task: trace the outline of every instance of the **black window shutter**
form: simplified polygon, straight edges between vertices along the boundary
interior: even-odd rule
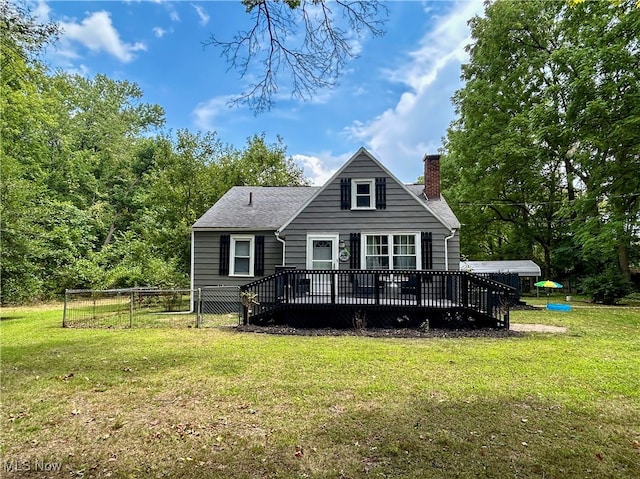
[[[424,270],[428,270],[433,268],[433,257],[432,232],[422,232],[422,269]]]
[[[341,181],[341,210],[351,209],[351,180],[348,178],[342,178]]]
[[[360,269],[360,245],[361,237],[360,233],[350,233],[350,269]]]
[[[221,235],[220,238],[219,271],[219,275],[224,276],[229,274],[230,235]]]
[[[379,177],[381,178],[376,178],[375,182],[376,198],[376,209],[386,209],[386,177]]]
[[[264,243],[265,237],[261,235],[255,237],[255,244],[254,267],[254,276],[264,276],[265,265],[264,248]]]

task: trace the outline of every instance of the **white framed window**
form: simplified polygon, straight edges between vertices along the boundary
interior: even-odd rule
[[[375,209],[375,183],[374,179],[354,179],[352,182],[351,192],[352,196],[351,201],[351,209],[363,209],[367,210],[371,209]]]
[[[418,239],[416,234],[393,234],[393,242],[392,259],[393,269],[417,269],[418,260],[417,253],[417,246]]]
[[[254,236],[244,235],[246,236],[232,235],[230,239],[230,259],[229,276],[235,276],[254,277]]]
[[[362,263],[365,269],[381,269],[398,270],[402,269],[415,270],[421,262],[419,243],[420,233],[409,233],[400,232],[396,233],[374,233],[362,235],[363,247],[362,249],[363,253]]]
[[[365,269],[389,269],[389,235],[366,235],[365,238],[365,262],[364,260]]]

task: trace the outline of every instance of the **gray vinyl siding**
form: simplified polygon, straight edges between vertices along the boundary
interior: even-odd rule
[[[450,230],[428,212],[423,205],[366,155],[362,154],[356,158],[288,225],[281,236],[286,240],[287,265],[306,268],[306,241],[307,233],[338,233],[348,246],[351,233],[420,232],[431,232],[433,249],[433,270],[445,270],[444,247],[444,238],[451,234]],[[386,209],[372,210],[342,210],[340,202],[340,178],[361,179],[374,179],[379,177],[386,177]],[[459,269],[459,250],[458,233],[449,242],[449,269]],[[340,262],[340,269],[349,269],[349,262]]]
[[[220,250],[220,236],[224,234],[235,235],[245,235],[264,236],[265,276],[274,273],[276,265],[282,264],[282,244],[277,241],[273,231],[244,231],[240,232],[204,231],[194,230],[194,251],[193,280],[194,288],[219,285],[232,286],[240,286],[258,279],[263,276],[245,277],[219,276]]]

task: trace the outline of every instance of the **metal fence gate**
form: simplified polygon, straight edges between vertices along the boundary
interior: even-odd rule
[[[95,290],[66,290],[63,314],[63,327],[78,328],[143,328],[147,327],[186,328],[229,327],[238,325],[241,315],[240,293],[238,287],[228,286],[218,286],[193,290],[187,289],[166,289],[142,288]]]

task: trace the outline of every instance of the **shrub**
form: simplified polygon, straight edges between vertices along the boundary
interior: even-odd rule
[[[583,279],[581,287],[583,293],[591,297],[593,302],[608,304],[615,304],[620,299],[633,291],[632,284],[623,277],[617,269],[609,268],[602,272]]]

